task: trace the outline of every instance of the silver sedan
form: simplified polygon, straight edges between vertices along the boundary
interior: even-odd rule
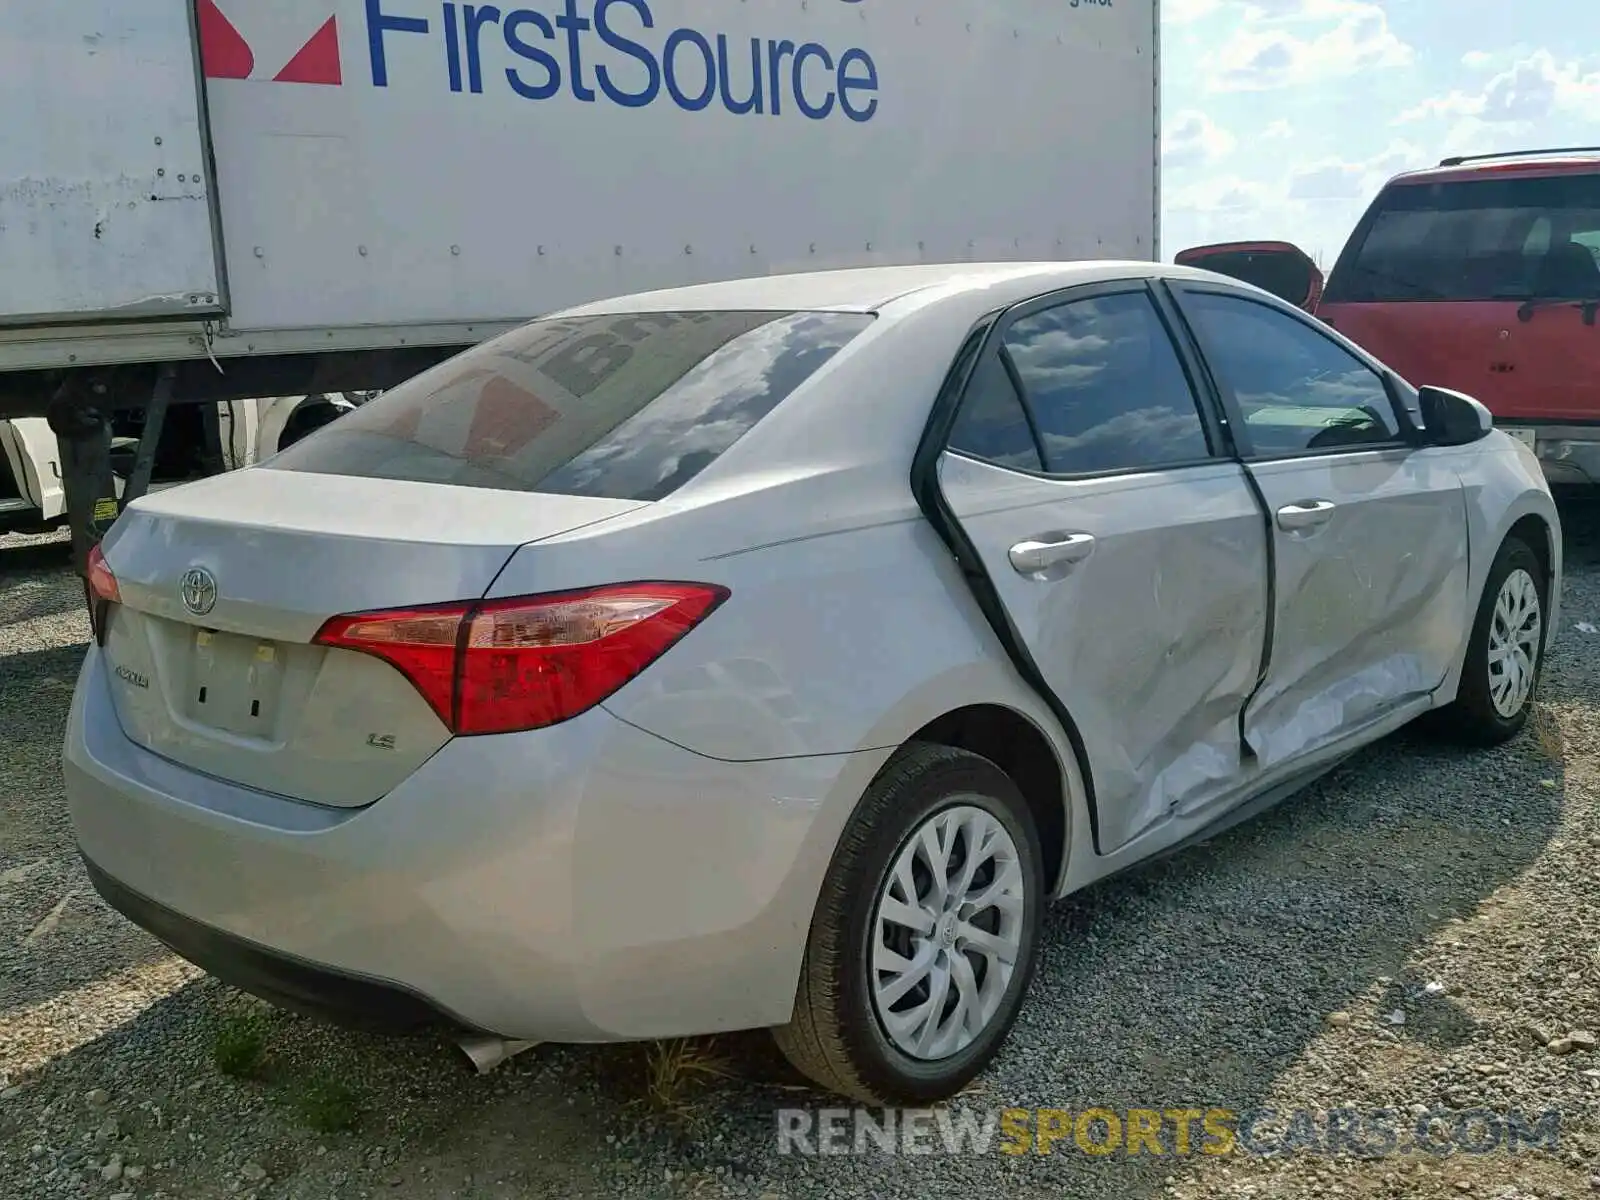
[[[144,497],[119,518],[91,565],[96,636],[78,682],[65,749],[66,788],[81,850],[108,901],[206,969],[280,1004],[365,1024],[450,1029],[484,1065],[528,1042],[630,1040],[769,1027],[790,1059],[820,1084],[868,1101],[927,1101],[955,1093],[997,1052],[1029,987],[1047,901],[1258,811],[1414,718],[1481,745],[1514,737],[1526,722],[1557,611],[1562,562],[1558,518],[1537,462],[1468,396],[1406,383],[1327,326],[1249,286],[1189,268],[1102,262],[881,268],[744,280],[615,299],[541,318],[418,376],[255,467]]]

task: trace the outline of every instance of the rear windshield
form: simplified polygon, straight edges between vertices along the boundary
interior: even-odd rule
[[[1356,302],[1581,299],[1600,298],[1600,175],[1596,174],[1535,178],[1506,176],[1461,182],[1393,185],[1380,195],[1336,267],[1325,294],[1325,302]]]
[[[273,469],[632,500],[660,500],[703,470],[872,322],[868,314],[821,312],[672,312],[544,319],[473,348],[419,375],[307,437],[261,464]]]

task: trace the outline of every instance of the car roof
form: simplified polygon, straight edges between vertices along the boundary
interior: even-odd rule
[[[1390,186],[1407,186],[1511,176],[1540,177],[1575,174],[1579,175],[1600,173],[1600,147],[1528,151],[1447,158],[1436,166],[1398,174],[1390,182]]]
[[[1153,262],[1117,260],[1090,261],[955,263],[829,269],[728,280],[607,298],[551,314],[555,317],[603,315],[647,311],[808,311],[877,312],[891,303],[925,295],[926,299],[1027,281],[1041,292],[1106,279],[1150,277],[1166,273],[1183,273]]]

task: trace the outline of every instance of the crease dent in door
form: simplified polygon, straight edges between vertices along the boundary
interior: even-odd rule
[[[1265,587],[1258,606],[1243,613],[1219,597],[1199,612],[1183,615],[1170,600],[1163,604],[1164,572],[1158,563],[1153,580],[1154,609],[1165,618],[1154,667],[1125,701],[1129,712],[1158,710],[1162,688],[1177,684],[1186,695],[1191,688],[1211,698],[1197,707],[1170,737],[1161,739],[1140,762],[1128,765],[1142,803],[1129,811],[1127,841],[1171,814],[1197,811],[1237,785],[1243,763],[1236,696],[1238,658],[1221,658],[1213,651],[1218,639],[1237,638],[1242,618],[1264,628],[1267,618]],[[1177,583],[1170,594],[1181,598],[1184,589]]]
[[[948,454],[939,463],[938,482],[945,502],[971,542],[1046,686],[1080,733],[1094,793],[1099,852],[1110,853],[1178,810],[1198,808],[1235,789],[1244,767],[1238,715],[1259,679],[1267,616],[1266,531],[1240,466],[1227,464],[1136,476],[1065,481],[1030,477]],[[1053,529],[1093,532],[1095,549],[1081,564],[1056,579],[1021,576],[1005,556],[1016,543]]]
[[[1306,568],[1281,579],[1274,653],[1267,680],[1252,701],[1246,739],[1263,769],[1316,749],[1432,692],[1442,682],[1457,629],[1454,605],[1440,605],[1440,597],[1464,591],[1465,560],[1460,529],[1451,521],[1438,521],[1436,505],[1389,500],[1385,509],[1395,519],[1387,537],[1409,548],[1398,554],[1372,553],[1372,547],[1355,541],[1373,532],[1368,522],[1343,524],[1336,518],[1314,537],[1315,555]],[[1353,671],[1340,664],[1360,664]]]

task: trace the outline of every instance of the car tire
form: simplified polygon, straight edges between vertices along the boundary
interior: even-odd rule
[[[1535,703],[1547,637],[1548,579],[1538,555],[1520,538],[1508,537],[1490,566],[1463,663],[1463,671],[1455,702],[1433,714],[1432,726],[1441,734],[1470,745],[1491,746],[1505,742],[1522,730]],[[1531,596],[1531,619],[1527,607]]]
[[[1037,825],[1015,782],[991,761],[961,749],[913,742],[897,752],[876,776],[844,831],[826,876],[811,925],[792,1020],[773,1034],[779,1048],[795,1068],[822,1087],[868,1104],[924,1104],[954,1096],[991,1061],[1013,1024],[1033,973],[1042,911],[1047,900]],[[928,831],[949,865],[942,893],[929,866]],[[918,918],[922,931],[883,916],[879,905]],[[972,909],[971,899],[1004,898],[1004,904]],[[974,842],[981,855],[973,873],[966,869]],[[885,965],[903,962],[912,968],[896,972]]]

